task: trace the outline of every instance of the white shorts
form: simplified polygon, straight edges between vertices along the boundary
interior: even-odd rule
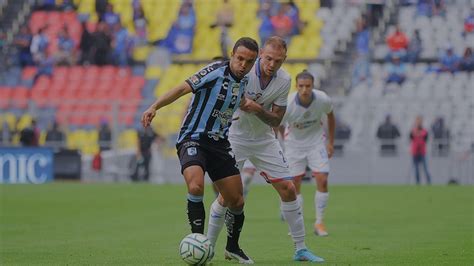
[[[234,138],[229,138],[233,152],[234,152],[237,163],[240,170],[244,167],[244,163],[247,159],[254,165],[256,169],[260,171],[260,175],[265,178],[268,183],[277,182],[284,180],[291,180],[293,176],[290,175],[288,162],[277,139],[271,139],[255,142],[246,141]]]
[[[309,167],[313,173],[329,173],[330,168],[329,163],[328,155],[324,144],[320,144],[312,147],[303,149],[294,148],[286,147],[286,154],[288,158],[290,168],[290,172],[292,176],[304,175],[306,171],[306,167],[309,166]]]

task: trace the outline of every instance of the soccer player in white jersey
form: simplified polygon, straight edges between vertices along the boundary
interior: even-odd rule
[[[272,127],[278,127],[285,113],[288,95],[291,84],[291,78],[289,74],[280,68],[286,58],[287,47],[285,42],[282,38],[274,36],[268,39],[260,51],[260,55],[253,68],[249,73],[249,82],[245,89],[246,101],[234,115],[234,121],[230,130],[229,138],[239,169],[242,169],[244,162],[248,160],[260,171],[260,175],[275,188],[280,197],[281,211],[288,225],[295,247],[294,261],[304,261],[320,262],[325,261],[308,250],[305,244],[305,234],[304,223],[300,203],[297,199],[295,186],[289,171],[288,164],[278,140],[276,139]],[[226,203],[220,195],[211,206],[208,230],[207,236],[214,245],[224,222],[224,215],[226,211]]]
[[[333,150],[335,126],[335,118],[332,109],[332,102],[328,95],[322,91],[313,89],[314,79],[311,73],[305,70],[296,76],[296,83],[297,91],[290,96],[285,115],[282,124],[285,128],[285,150],[290,166],[290,172],[294,179],[298,199],[303,207],[303,198],[300,192],[301,182],[306,170],[307,165],[311,169],[312,175],[316,181],[317,188],[314,199],[316,214],[316,221],[314,225],[314,230],[317,235],[322,236],[328,235],[323,222],[323,217],[329,196],[328,189],[329,159],[333,155]],[[329,137],[327,143],[322,121],[323,116],[327,116],[327,121]]]

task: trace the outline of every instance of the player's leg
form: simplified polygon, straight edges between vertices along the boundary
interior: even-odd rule
[[[307,152],[296,149],[293,149],[287,146],[286,153],[288,159],[290,175],[293,177],[293,182],[295,186],[297,196],[297,200],[299,201],[301,207],[301,211],[303,215],[303,205],[304,201],[301,192],[301,188],[302,180],[305,174],[308,163],[307,156]]]
[[[329,197],[328,186],[328,173],[312,173],[316,181],[317,187],[314,199],[315,203],[316,215],[316,221],[314,225],[315,233],[320,236],[327,236],[328,234],[323,221],[325,211]]]
[[[310,168],[312,171],[312,175],[316,182],[316,190],[314,198],[314,203],[316,216],[316,220],[314,226],[314,231],[317,235],[322,236],[326,236],[328,235],[327,231],[323,222],[325,210],[328,202],[329,197],[328,186],[328,177],[330,168],[326,149],[324,145],[319,145],[312,149],[309,154],[308,160]]]
[[[187,202],[187,210],[188,220],[191,227],[191,232],[204,234],[205,211],[203,203],[204,187],[204,176],[206,161],[206,152],[201,148],[199,143],[192,141],[187,141],[189,142],[181,143],[178,147],[178,154],[181,166],[181,171],[184,177],[188,189]]]
[[[252,161],[256,168],[262,170],[261,174],[267,182],[272,184],[275,189],[279,194],[281,203],[280,208],[285,220],[288,224],[290,233],[296,249],[294,260],[301,261],[310,260],[308,261],[319,262],[324,260],[311,253],[306,247],[305,242],[305,233],[304,222],[302,214],[300,202],[297,200],[296,189],[289,171],[287,160],[277,140],[269,143],[265,143],[260,148]]]
[[[239,240],[245,220],[244,209],[244,202],[242,180],[239,174],[239,170],[236,166],[235,158],[231,157],[226,159],[225,155],[215,154],[217,156],[224,157],[222,161],[218,162],[219,158],[213,158],[215,159],[213,167],[209,169],[209,175],[216,185],[227,207],[224,220],[227,228],[227,242],[225,250],[225,258],[230,260],[232,259],[236,260],[240,263],[253,264],[253,260],[249,258],[239,246]]]
[[[253,264],[253,260],[248,257],[239,246],[239,240],[245,218],[243,207],[244,205],[243,189],[240,175],[236,175],[228,177],[216,181],[215,183],[220,192],[220,195],[225,203],[228,207],[225,213],[225,218],[224,218],[227,229],[227,242],[225,250],[225,257],[230,260],[235,259],[240,263],[249,264]]]
[[[213,202],[210,208],[210,212],[207,235],[208,238],[215,247],[218,236],[224,225],[224,219],[227,208],[226,204],[222,196],[218,194],[218,196]],[[247,158],[246,157],[246,145],[241,145],[237,142],[233,142],[232,145],[233,149],[232,150],[235,155],[235,159],[237,162],[237,166],[240,172],[241,171]]]
[[[192,233],[199,233],[203,234],[204,232],[205,211],[203,203],[204,185],[204,172],[201,166],[196,165],[192,165],[184,169],[183,173],[188,190],[187,201],[187,212],[189,224],[190,224]]]

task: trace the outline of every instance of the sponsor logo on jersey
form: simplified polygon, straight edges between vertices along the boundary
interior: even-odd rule
[[[197,75],[193,75],[190,79],[191,83],[195,85],[199,84],[200,80],[200,77]]]
[[[191,147],[187,148],[187,154],[190,156],[195,156],[197,154],[197,150],[196,147]]]

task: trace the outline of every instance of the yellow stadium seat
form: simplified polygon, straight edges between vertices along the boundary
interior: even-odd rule
[[[161,67],[157,66],[148,66],[146,69],[145,74],[145,78],[148,79],[159,79],[162,73],[162,71]]]

